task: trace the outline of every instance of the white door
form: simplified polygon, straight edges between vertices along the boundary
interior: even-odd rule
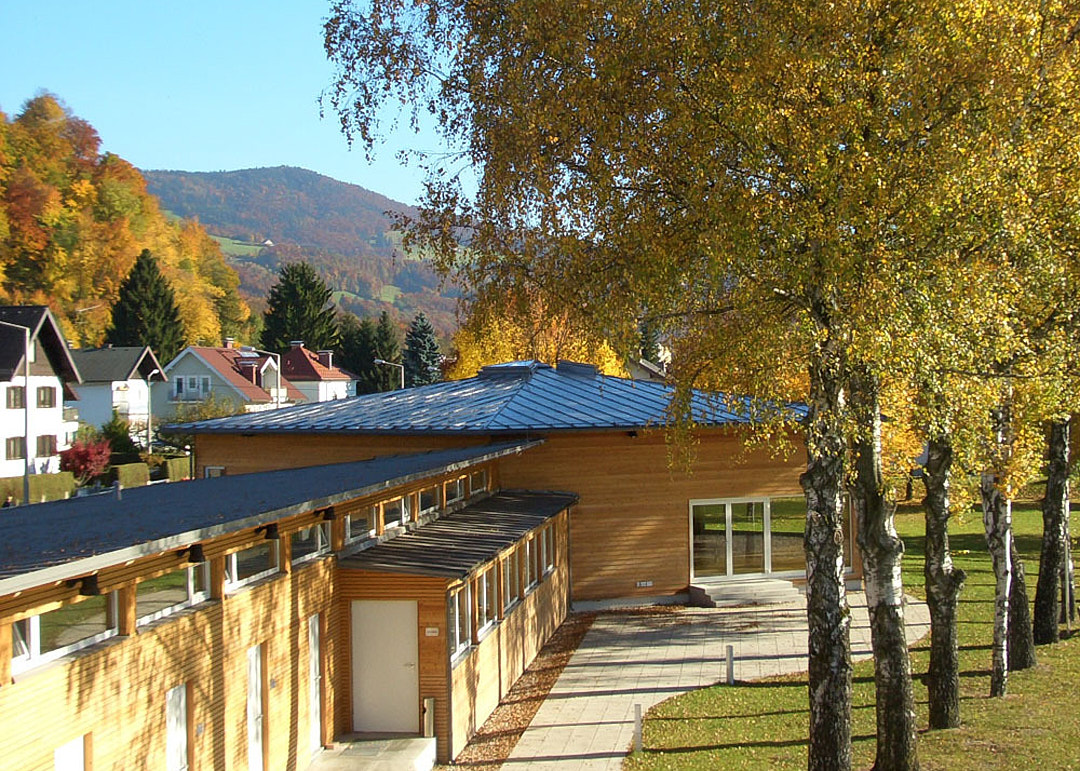
[[[322,748],[321,697],[322,684],[321,657],[321,646],[319,625],[320,617],[316,613],[309,620],[309,734],[311,753],[316,755]]]
[[[417,605],[415,601],[358,601],[352,601],[351,623],[352,641],[353,730],[360,732],[387,732],[415,734],[419,732],[419,703]]]
[[[167,711],[166,720],[167,736],[166,749],[167,771],[188,771],[188,748],[186,684],[181,684],[169,690],[166,695],[166,703]]]
[[[263,771],[263,705],[262,646],[257,645],[248,649],[247,657],[248,661],[247,722],[248,744],[248,771]]]
[[[85,767],[85,736],[79,736],[54,750],[54,771],[84,771]]]

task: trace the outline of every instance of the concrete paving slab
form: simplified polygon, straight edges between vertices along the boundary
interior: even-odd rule
[[[664,699],[726,680],[726,646],[734,645],[735,679],[745,680],[803,671],[807,669],[807,632],[805,606],[803,601],[784,605],[707,609],[694,608],[639,614],[624,612],[599,615],[511,754],[503,768],[532,771],[568,771],[572,769],[619,770],[633,740],[634,704],[642,704],[642,712]],[[856,660],[870,657],[870,633],[864,593],[848,592],[852,613],[852,654]],[[924,603],[909,599],[906,608],[906,629],[909,645],[929,632],[929,611]]]

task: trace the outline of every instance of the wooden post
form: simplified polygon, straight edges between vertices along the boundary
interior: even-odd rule
[[[210,560],[210,585],[209,589],[211,598],[220,600],[224,598],[225,594],[225,568],[227,556],[218,556]]]
[[[0,622],[0,688],[12,682],[11,664],[13,652],[13,638],[12,627],[13,625],[11,621]]]
[[[126,636],[137,634],[136,623],[137,606],[136,601],[137,593],[135,584],[129,584],[118,588],[117,593],[118,615],[118,634]]]

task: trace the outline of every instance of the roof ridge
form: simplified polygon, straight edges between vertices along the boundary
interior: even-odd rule
[[[496,420],[508,407],[515,397],[524,389],[525,385],[531,381],[532,377],[536,375],[539,370],[533,370],[528,377],[522,377],[516,378],[516,382],[514,386],[508,394],[502,405],[492,413],[484,425],[485,430],[490,430],[493,424]],[[478,375],[473,379],[478,381],[482,378]]]

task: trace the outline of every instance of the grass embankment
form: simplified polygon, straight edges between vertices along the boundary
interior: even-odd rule
[[[996,769],[1080,769],[1080,634],[1058,644],[1039,647],[1037,669],[1011,673],[1006,698],[989,699],[994,579],[977,511],[952,524],[951,540],[955,563],[967,572],[968,580],[960,599],[959,628],[963,727],[950,731],[927,731],[927,694],[922,682],[929,662],[929,637],[912,648],[912,659],[920,736],[919,751],[923,769],[952,771]],[[625,767],[638,771],[649,769],[805,769],[808,716],[805,675],[705,689],[670,700],[649,711],[644,730],[644,752],[629,759]],[[854,768],[868,768],[874,763],[875,721],[872,661],[855,666],[853,705]],[[904,578],[909,594],[923,598],[923,516],[921,510],[907,509],[897,516],[897,527],[905,541]],[[1034,599],[1042,525],[1040,512],[1031,505],[1016,507],[1014,523],[1018,546],[1025,564],[1029,597]]]

